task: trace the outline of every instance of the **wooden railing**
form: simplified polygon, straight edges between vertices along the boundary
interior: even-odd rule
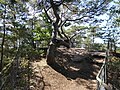
[[[107,67],[108,55],[109,55],[107,51],[105,58],[103,62],[103,64],[101,68],[96,77],[97,81],[97,90],[112,90],[112,89],[107,83]]]

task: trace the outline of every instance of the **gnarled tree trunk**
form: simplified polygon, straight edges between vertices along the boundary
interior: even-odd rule
[[[56,20],[55,21],[51,19],[47,12],[47,10],[45,10],[46,15],[47,15],[49,20],[50,20],[51,23],[53,23],[53,31],[52,35],[53,33],[52,37],[51,42],[48,49],[47,56],[47,63],[50,64],[54,63],[55,59],[55,54],[57,47],[59,47],[62,43],[62,45],[67,47],[68,48],[69,48],[69,44],[63,40],[61,39],[62,40],[57,40],[57,37],[58,33],[61,38],[61,36],[59,31],[60,25],[59,24],[61,19],[59,15],[59,7],[62,3],[63,2],[59,2],[52,0],[50,0],[51,7],[55,16]]]

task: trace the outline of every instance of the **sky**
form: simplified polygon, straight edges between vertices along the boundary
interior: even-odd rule
[[[93,42],[98,43],[102,43],[103,44],[104,43],[103,39],[102,39],[98,37],[94,39],[96,40]]]
[[[104,15],[100,15],[99,17],[95,17],[95,18],[103,19],[104,21],[102,23],[99,24],[100,27],[103,27],[106,26],[107,20],[109,18],[108,15],[106,13]],[[105,42],[102,39],[99,38],[95,38],[95,43],[102,43]],[[114,5],[114,3],[113,2],[110,4],[110,6]],[[86,24],[83,24],[84,25],[88,26],[89,24],[87,23]],[[119,1],[119,0],[114,0],[114,1]],[[31,12],[31,14],[35,12]],[[0,26],[2,26],[2,24],[0,24]],[[32,10],[31,10],[32,11]],[[82,24],[81,24],[82,25]]]
[[[109,17],[107,14],[107,11],[106,13],[97,17],[94,18],[102,19],[105,20],[101,23],[97,23],[99,24],[99,27],[104,27],[108,25],[107,22],[108,24],[107,19],[108,21]],[[104,43],[104,40],[100,38],[96,37],[98,38],[95,38],[95,43]],[[113,0],[110,4],[109,6],[112,7],[112,6],[116,6],[117,5],[113,2],[115,1],[116,2],[120,1],[120,0]],[[120,46],[118,43],[117,46]],[[120,40],[117,41],[120,42]],[[87,24],[86,23],[86,25],[87,25]]]

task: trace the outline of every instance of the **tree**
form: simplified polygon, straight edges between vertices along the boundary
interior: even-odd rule
[[[117,52],[116,51],[117,46],[116,46],[118,42],[120,36],[119,35],[120,31],[119,33],[119,22],[117,22],[117,20],[119,16],[120,15],[116,12],[118,11],[117,8],[118,8],[117,5],[115,4],[117,6],[112,6],[109,10],[108,13],[108,17],[109,17],[105,26],[106,27],[102,27],[99,33],[101,38],[104,39],[105,42],[108,43],[107,48],[111,51]]]
[[[54,56],[54,55],[53,51],[54,52],[56,48],[55,44],[57,43],[56,39],[59,35],[60,38],[64,38],[68,40],[69,42],[69,40],[68,36],[64,33],[63,28],[63,26],[66,26],[64,25],[70,22],[74,22],[79,23],[88,22],[93,19],[96,14],[97,16],[103,13],[104,13],[105,9],[104,9],[107,5],[110,2],[105,0],[100,1],[98,0],[93,3],[92,1],[84,1],[76,0],[78,1],[71,0],[65,1],[67,0],[39,0],[39,4],[42,8],[43,10],[44,8],[44,13],[47,15],[48,19],[48,21],[52,24],[53,28],[53,33],[51,43],[49,50],[48,57],[49,58],[53,56]],[[70,44],[66,42],[62,42],[61,44],[63,44],[65,46],[70,47]],[[53,43],[54,45],[52,45]]]
[[[20,68],[21,70],[22,66],[20,66],[22,60],[18,59],[21,57],[26,57],[28,54],[30,57],[30,50],[32,51],[33,48],[31,44],[33,38],[30,37],[32,37],[31,32],[27,26],[29,18],[27,18],[28,14],[26,6],[26,4],[22,2],[18,2],[14,0],[2,1],[4,0],[0,1],[0,15],[1,13],[0,20],[1,18],[0,26],[1,24],[0,30],[1,28],[0,34],[0,38],[2,42],[1,45],[1,55],[0,72],[1,72],[0,77],[0,88],[4,83],[7,84],[7,87],[5,87],[5,89],[9,87],[11,86],[12,87],[8,89],[15,89],[19,87],[20,87],[20,85],[16,85],[19,81],[17,77],[20,76]],[[9,83],[5,82],[7,81],[6,79],[7,77]],[[6,70],[5,72],[4,74],[4,70]],[[24,79],[28,79],[26,78],[24,77]]]
[[[2,38],[1,51],[1,55],[0,68],[0,73],[2,71],[3,65],[3,61],[4,49],[4,45],[6,32],[6,25],[5,27],[6,19],[6,4],[4,4],[3,9],[4,7],[3,16],[3,33]]]
[[[13,75],[12,74],[12,79],[14,79],[12,84],[13,88],[17,89],[17,88],[21,86],[15,84],[19,82],[18,76],[20,76],[20,69],[22,69],[21,60],[23,59],[19,59],[19,57],[24,58],[28,58],[29,60],[27,64],[28,64],[28,68],[24,70],[28,70],[27,75],[28,73],[28,83],[30,76],[29,78],[30,73],[29,72],[30,60],[35,59],[34,56],[35,58],[36,52],[38,56],[39,54],[39,47],[47,47],[50,41],[47,58],[48,64],[51,64],[55,59],[56,54],[55,52],[57,48],[61,45],[65,46],[65,47],[69,48],[73,45],[70,45],[73,39],[77,40],[80,39],[80,41],[78,41],[78,46],[82,44],[83,42],[84,33],[87,31],[85,30],[90,28],[86,27],[83,27],[84,23],[88,23],[96,21],[95,20],[94,16],[98,16],[106,12],[105,8],[109,2],[108,0],[95,0],[94,2],[91,0],[0,0],[0,6],[1,4],[0,11],[0,15],[1,13],[0,20],[1,20],[0,25],[2,24],[1,30],[0,33],[0,39],[2,40],[1,49],[1,62],[0,64],[1,68],[0,72],[4,66],[5,68],[15,56],[16,57],[14,60],[14,67],[12,71]],[[70,31],[65,31],[66,26],[71,26],[73,25],[72,32],[74,33],[68,32]],[[83,25],[76,27],[74,27],[75,24],[80,25],[78,24],[83,24]],[[91,45],[90,39],[87,39],[88,43],[87,44]],[[4,77],[6,75],[2,73]],[[70,35],[66,34],[68,33],[72,35]],[[93,36],[94,38],[94,33]]]
[[[65,30],[66,35],[68,36],[71,42],[71,47],[75,47],[73,46],[79,47],[83,47],[84,45],[84,40],[86,37],[87,30],[90,29],[86,26],[71,26],[69,29]],[[75,44],[75,45],[74,46],[74,44]]]

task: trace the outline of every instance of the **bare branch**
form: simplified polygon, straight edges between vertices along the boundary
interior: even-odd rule
[[[53,0],[50,0],[50,3],[53,10],[54,14],[56,18],[56,22],[54,22],[58,24],[60,19],[60,17],[58,13],[58,8],[60,7],[56,5]]]
[[[67,9],[68,7],[68,10],[73,11],[73,10],[69,8],[66,4],[63,4],[63,7],[64,5]]]
[[[82,32],[77,32],[79,33],[76,33],[70,37],[70,40],[80,33]]]
[[[47,16],[50,21],[51,24],[53,21],[48,14],[47,10],[44,8],[44,10]]]
[[[58,31],[58,35],[61,37],[59,38],[63,38],[63,37],[59,30]]]
[[[61,27],[61,31],[64,36],[64,38],[65,36],[68,41],[69,39],[68,37],[63,30],[63,25],[67,22],[65,22],[61,25],[60,29]]]

